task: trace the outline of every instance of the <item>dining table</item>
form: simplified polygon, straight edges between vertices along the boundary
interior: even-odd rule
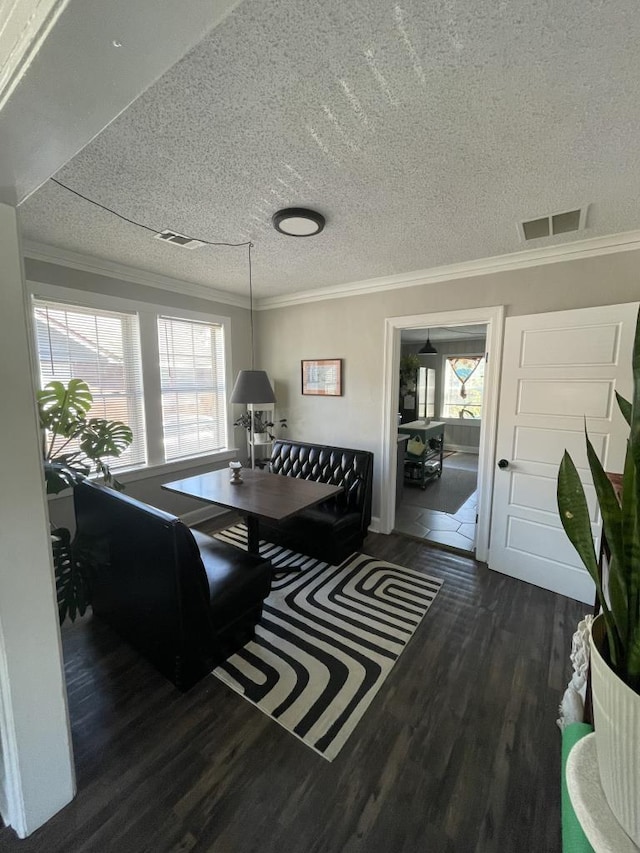
[[[162,489],[237,511],[245,517],[248,531],[248,552],[259,554],[259,525],[261,517],[276,522],[285,520],[342,492],[342,487],[305,479],[276,474],[258,469],[241,469],[241,482],[232,482],[232,474],[229,467],[162,484]]]

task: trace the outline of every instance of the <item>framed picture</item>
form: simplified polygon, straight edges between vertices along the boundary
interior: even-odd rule
[[[342,359],[321,359],[319,360],[301,360],[302,395],[342,396]]]

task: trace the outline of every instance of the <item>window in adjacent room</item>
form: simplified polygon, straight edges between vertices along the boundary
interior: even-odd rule
[[[435,369],[431,368],[420,367],[418,370],[417,387],[417,398],[418,402],[417,409],[417,415],[418,419],[432,419],[435,415],[435,379],[436,373]]]
[[[134,437],[132,445],[119,457],[109,461],[110,468],[115,469],[145,464],[146,454],[142,373],[138,318],[136,314],[93,309],[34,298],[34,314],[41,387],[54,379],[66,383],[72,378],[82,379],[88,383],[93,396],[93,404],[89,416],[122,421],[131,427]],[[67,450],[74,449],[71,443]]]
[[[480,419],[482,415],[485,357],[481,355],[449,356],[444,359],[442,407],[441,416],[445,418],[463,418]]]
[[[158,321],[164,448],[166,461],[223,449],[227,443],[225,389],[224,330],[221,324],[187,320],[179,318],[160,316]]]

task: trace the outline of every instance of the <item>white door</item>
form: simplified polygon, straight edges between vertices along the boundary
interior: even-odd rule
[[[638,303],[507,318],[506,322],[496,450],[496,463],[489,561],[490,568],[587,603],[594,603],[594,585],[561,527],[557,511],[556,488],[558,468],[565,448],[569,451],[583,480],[591,513],[594,541],[599,548],[601,522],[586,456],[584,430],[585,417],[593,445],[606,471],[622,471],[628,427],[618,410],[614,390],[631,399],[631,356]]]

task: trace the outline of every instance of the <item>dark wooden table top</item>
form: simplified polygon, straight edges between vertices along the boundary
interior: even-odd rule
[[[226,468],[163,484],[162,488],[167,490],[240,511],[247,514],[276,521],[284,520],[307,508],[318,504],[342,491],[341,487],[267,472],[259,470],[242,469],[242,483],[235,485],[230,484],[231,470]]]

